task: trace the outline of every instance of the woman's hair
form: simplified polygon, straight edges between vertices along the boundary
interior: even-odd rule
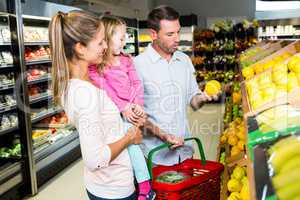
[[[74,57],[79,59],[82,57],[75,50],[75,46],[78,42],[85,46],[92,40],[101,28],[101,22],[99,17],[87,12],[78,10],[74,10],[67,13],[59,12],[54,16],[53,16],[49,26],[49,37],[51,53],[52,65],[52,87],[54,102],[59,104],[61,103],[60,99],[64,94],[67,88],[69,77],[70,79],[69,63]]]
[[[108,48],[107,48],[103,58],[103,62],[97,66],[100,73],[103,69],[105,65],[107,65],[113,54],[112,49],[112,38],[113,36],[116,32],[116,28],[119,26],[125,26],[126,28],[126,22],[122,19],[117,17],[111,16],[103,16],[101,19],[105,29],[105,39],[107,43]]]
[[[156,31],[157,33],[160,29],[160,21],[163,20],[171,20],[169,21],[178,20],[179,18],[179,14],[176,10],[171,7],[163,5],[155,8],[148,14],[147,23],[149,29],[152,29]]]

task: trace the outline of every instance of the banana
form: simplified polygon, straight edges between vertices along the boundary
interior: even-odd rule
[[[297,168],[291,171],[288,172],[290,173],[281,173],[274,176],[273,179],[272,178],[274,188],[277,190],[284,188],[289,184],[293,183],[294,182],[300,183],[300,167],[297,167]]]
[[[270,155],[280,148],[295,142],[297,142],[297,140],[300,140],[295,136],[290,136],[290,137],[283,139],[274,144],[268,151],[269,155]]]
[[[279,173],[281,168],[284,164],[284,163],[295,156],[300,155],[300,142],[297,138],[296,142],[290,143],[292,144],[282,146],[271,155],[271,157],[270,161],[276,173]]]
[[[277,190],[276,193],[280,200],[290,200],[297,199],[298,196],[298,200],[299,200],[300,192],[300,180],[299,180],[287,185],[286,185],[282,188]]]
[[[296,156],[287,161],[282,167],[280,171],[280,173],[288,173],[289,171],[294,169],[298,167],[299,165],[300,167],[300,155],[299,155],[297,156]]]

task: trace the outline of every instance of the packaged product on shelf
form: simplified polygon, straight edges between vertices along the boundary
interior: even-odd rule
[[[0,58],[1,58],[0,60],[1,64],[12,64],[13,62],[13,58],[11,52],[6,51],[2,51],[1,54]]]
[[[9,28],[5,26],[1,26],[0,29],[0,34],[1,32],[0,37],[1,35],[0,39],[0,42],[10,42],[11,40],[11,34]]]
[[[0,129],[3,130],[13,127],[17,126],[18,122],[18,118],[17,118],[16,114],[3,114],[1,117],[1,124]]]
[[[14,84],[15,80],[14,82],[14,75],[12,71],[11,73],[5,74],[1,74],[0,77],[0,86],[9,85]]]
[[[48,41],[48,30],[47,28],[39,27],[31,27],[25,26],[24,29],[24,41],[27,42],[44,42]]]

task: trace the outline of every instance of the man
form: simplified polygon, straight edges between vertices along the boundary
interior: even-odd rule
[[[177,148],[163,150],[156,154],[153,160],[154,164],[171,165],[192,157],[193,153],[193,147],[189,144],[183,146],[183,138],[191,136],[190,131],[189,132],[186,109],[189,103],[195,111],[202,106],[204,102],[209,101],[213,98],[217,98],[218,96],[211,97],[200,91],[194,75],[195,70],[189,57],[185,54],[177,50],[179,43],[180,25],[178,12],[172,8],[167,6],[161,6],[152,10],[148,16],[148,26],[153,43],[149,45],[145,51],[134,59],[134,64],[143,84],[144,90],[144,105],[145,111],[148,115],[148,120],[155,125],[154,135],[159,137],[155,137],[146,131],[144,138],[143,143],[140,145],[146,157],[151,149],[159,145],[164,141],[174,144]]]

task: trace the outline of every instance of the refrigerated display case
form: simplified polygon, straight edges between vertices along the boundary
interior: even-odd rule
[[[39,187],[71,163],[80,157],[80,149],[78,133],[75,128],[68,124],[68,120],[64,113],[62,108],[57,106],[52,102],[51,85],[51,65],[49,44],[48,37],[48,26],[51,18],[45,17],[22,15],[21,4],[21,0],[15,0],[6,2],[7,12],[0,13],[0,199],[20,199],[27,195],[35,195],[38,191]]]

